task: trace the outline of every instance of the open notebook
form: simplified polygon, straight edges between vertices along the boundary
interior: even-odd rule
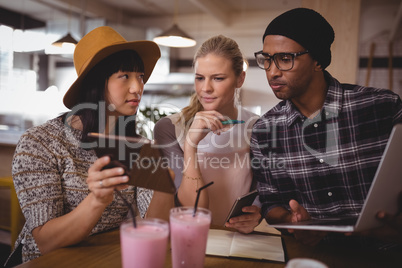
[[[352,218],[334,218],[318,219],[292,223],[270,224],[270,227],[292,229],[315,230],[341,232],[347,232],[360,231],[381,226],[381,222],[375,218],[376,213],[381,210],[394,214],[398,212],[398,196],[402,189],[402,123],[394,126],[373,181],[367,196],[361,212],[358,217]]]
[[[209,255],[227,257],[246,258],[253,259],[285,262],[285,254],[283,248],[281,237],[276,235],[256,234],[242,234],[242,233],[225,230],[210,229],[208,235],[206,254]]]

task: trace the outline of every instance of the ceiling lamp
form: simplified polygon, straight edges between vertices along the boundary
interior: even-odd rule
[[[71,2],[69,7],[68,24],[68,30],[69,32],[64,36],[58,40],[52,43],[52,46],[56,48],[57,49],[64,49],[62,50],[64,51],[59,53],[65,53],[69,54],[74,52],[75,47],[78,42],[78,41],[75,40],[70,33],[71,9]]]
[[[196,41],[188,35],[177,26],[177,24],[174,24],[171,28],[164,32],[159,35],[153,39],[157,44],[165,46],[174,47],[191,47],[196,45]]]
[[[154,38],[153,41],[160,45],[171,47],[191,47],[196,45],[196,41],[182,30],[179,28],[176,22],[178,4],[176,0],[175,3],[175,8],[174,21],[173,26],[159,35]]]
[[[45,49],[45,53],[48,54],[62,54],[66,55],[74,53],[75,47],[78,42],[72,37],[70,33],[67,33],[67,34],[58,40],[54,42],[49,46]]]
[[[52,43],[53,46],[62,47],[70,45],[74,45],[74,46],[79,42],[72,37],[70,33],[67,33],[65,36],[56,41]]]

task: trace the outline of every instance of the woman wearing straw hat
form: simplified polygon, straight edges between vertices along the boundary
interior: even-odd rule
[[[120,190],[123,196],[132,204],[137,194],[137,205],[140,215],[144,217],[151,203],[153,192],[145,189],[136,189],[131,186],[118,186],[128,181],[122,168],[101,169],[111,161],[109,157],[97,158],[93,150],[84,149],[81,145],[88,141],[88,132],[96,132],[111,133],[135,137],[135,116],[146,83],[160,55],[159,47],[153,41],[127,41],[118,33],[110,27],[104,26],[95,29],[82,38],[76,47],[74,54],[74,63],[78,77],[64,96],[64,104],[72,111],[47,122],[42,125],[31,128],[21,137],[14,155],[12,170],[15,187],[26,222],[16,242],[14,251],[8,261],[8,265],[13,265],[30,260],[55,249],[78,243],[89,235],[117,227],[127,217],[128,209],[120,198],[115,198],[114,189]]]

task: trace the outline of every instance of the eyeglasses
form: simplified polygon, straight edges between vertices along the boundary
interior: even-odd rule
[[[262,69],[267,70],[271,67],[272,59],[273,59],[277,68],[282,71],[287,71],[292,69],[294,65],[294,61],[295,57],[303,55],[307,53],[308,53],[308,49],[307,51],[294,53],[276,53],[272,55],[265,53],[262,51],[256,52],[254,53],[255,57],[258,67]]]

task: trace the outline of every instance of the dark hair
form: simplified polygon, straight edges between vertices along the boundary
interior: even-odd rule
[[[105,101],[105,91],[109,77],[118,71],[129,72],[144,72],[144,65],[142,60],[136,51],[130,50],[123,50],[110,55],[94,66],[84,79],[77,104],[81,104],[85,103],[98,105],[98,109],[82,108],[74,114],[79,117],[83,126],[81,141],[84,142],[88,141],[87,134],[90,132],[103,132],[105,126],[100,122],[99,117],[104,118],[105,115],[100,115],[99,104]],[[135,129],[135,120],[124,120],[121,121],[125,123],[124,133],[119,133],[119,124],[120,120],[117,120],[115,129],[115,133],[119,135],[132,136],[137,136]],[[67,113],[61,116],[65,121]]]

